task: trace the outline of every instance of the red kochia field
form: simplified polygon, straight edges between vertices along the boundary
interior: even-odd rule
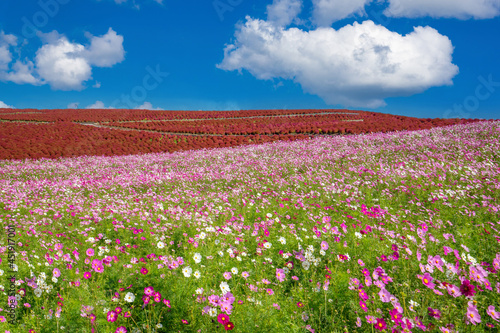
[[[347,110],[255,110],[233,111],[162,111],[140,110],[64,110],[0,109],[0,159],[53,158],[79,156],[107,156],[179,151],[208,148],[229,147],[278,141],[293,141],[320,135],[338,135],[426,129],[441,126],[474,122],[478,119],[422,119],[371,112]]]

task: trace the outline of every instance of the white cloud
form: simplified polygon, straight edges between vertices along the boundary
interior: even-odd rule
[[[338,30],[327,28],[305,31],[295,28],[286,29],[268,22],[247,17],[247,22],[236,30],[234,43],[225,47],[223,60],[217,67],[226,71],[247,69],[256,79],[267,80],[276,78],[291,79],[300,84],[305,92],[317,95],[327,103],[358,107],[377,107],[385,105],[384,98],[410,95],[422,92],[431,87],[452,84],[452,79],[458,72],[458,67],[452,63],[453,46],[450,40],[431,27],[416,27],[412,33],[402,36],[370,21],[346,26]]]
[[[91,44],[87,46],[77,43],[71,42],[63,35],[54,30],[49,33],[37,33],[43,44],[37,51],[33,62],[27,59],[23,61],[18,60],[9,68],[12,58],[12,54],[9,50],[10,45],[16,45],[15,36],[0,33],[0,79],[21,84],[26,83],[36,85],[49,84],[54,90],[81,90],[85,88],[85,83],[92,78],[92,67],[110,67],[124,60],[123,38],[110,28],[106,34],[98,37],[90,35],[87,36]]]
[[[152,104],[153,103],[147,102],[145,102],[141,105],[134,108],[136,109],[151,110],[163,110],[160,108],[154,108]]]
[[[81,55],[85,49],[83,45],[69,42],[65,37],[63,37],[52,43],[43,45],[37,52],[35,60],[36,66],[36,71],[44,83],[49,83],[52,89],[65,90],[80,90],[84,89],[83,82],[92,78],[92,69],[88,61]]]
[[[294,19],[296,19],[298,15],[302,9],[302,0],[274,0],[272,4],[267,6],[267,13],[268,21],[273,22],[278,25],[283,26],[287,26],[292,23]]]
[[[95,103],[90,105],[85,108],[87,109],[113,109],[113,107],[106,107],[102,101],[96,101]]]
[[[84,51],[84,56],[89,64],[99,67],[110,67],[124,60],[125,52],[123,46],[123,36],[117,34],[113,29],[109,28],[108,32],[104,36],[99,37],[88,35],[86,36],[91,42],[90,46]]]
[[[373,0],[312,0],[313,4],[312,21],[318,26],[331,26],[333,22],[355,15],[365,16],[366,15],[364,7]]]
[[[5,108],[13,109],[15,107],[5,104],[7,103],[2,102],[1,100],[0,103],[0,109]]]
[[[16,46],[17,44],[17,37],[13,35],[5,34],[4,31],[0,31],[0,71],[7,71],[12,60],[12,54],[10,51],[10,47],[12,46]]]
[[[72,103],[68,104],[67,109],[78,109],[79,105],[79,103],[77,102]]]
[[[384,12],[385,16],[398,17],[403,17],[412,18],[428,16],[438,18],[450,18],[467,19],[471,18],[480,19],[488,19],[500,15],[500,0],[413,0],[388,0],[389,6]]]
[[[12,71],[7,72],[2,75],[5,80],[13,82],[17,84],[28,84],[37,85],[41,84],[39,80],[33,76],[33,68],[34,64],[30,61],[24,63],[18,60],[12,65]]]

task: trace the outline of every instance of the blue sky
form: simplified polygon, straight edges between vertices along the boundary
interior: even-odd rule
[[[342,108],[367,110],[418,117],[500,118],[500,46],[497,35],[500,30],[500,0],[276,0],[272,1],[228,0],[188,1],[154,0],[1,0],[0,5],[0,107],[31,108],[104,107],[182,110],[230,110],[249,109]]]

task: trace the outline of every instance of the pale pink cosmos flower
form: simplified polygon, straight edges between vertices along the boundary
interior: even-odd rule
[[[487,314],[490,315],[495,321],[499,321],[500,317],[500,312],[496,312],[495,310],[495,306],[491,305],[488,307]]]
[[[379,293],[378,293],[382,302],[390,302],[390,298],[391,296],[390,292],[389,292],[385,289],[381,289]]]
[[[468,321],[474,325],[481,323],[481,317],[477,310],[477,309],[473,304],[472,302],[469,302],[469,306],[467,310],[467,314],[466,314]]]

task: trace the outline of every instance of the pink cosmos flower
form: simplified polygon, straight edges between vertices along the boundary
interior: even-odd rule
[[[170,301],[171,300],[163,299],[163,303],[168,307],[171,308]]]
[[[226,302],[230,302],[228,303],[233,304],[235,300],[235,298],[231,292],[227,292],[227,293],[223,295],[223,301]]]
[[[126,328],[126,327],[123,326],[119,326],[115,331],[115,333],[126,333],[128,332]]]
[[[221,311],[225,311],[224,312],[229,315],[232,313],[233,305],[228,302],[222,302],[220,305]]]
[[[283,282],[285,279],[285,274],[283,269],[276,269],[276,277],[279,282]]]
[[[274,293],[275,292],[271,289],[267,289],[266,291],[269,295],[273,295]]]
[[[61,273],[59,269],[58,268],[54,268],[53,272],[53,276],[57,278],[59,278],[61,275]]]
[[[361,300],[359,302],[360,307],[366,312],[368,311],[368,309],[366,303]]]
[[[428,312],[429,316],[439,319],[441,318],[441,311],[437,310],[439,309],[434,309],[430,307],[428,307]]]
[[[359,289],[358,293],[361,299],[366,300],[369,298],[369,297],[366,292],[362,289]]]
[[[500,312],[496,312],[495,310],[495,306],[491,305],[488,307],[487,314],[490,315],[495,321],[499,321],[500,317]]]
[[[151,286],[147,287],[145,287],[144,291],[145,295],[146,295],[150,296],[154,294],[154,288]]]
[[[460,292],[460,288],[452,284],[448,284],[446,287],[448,292],[451,296],[455,297],[455,298],[460,296],[463,294]]]
[[[92,275],[90,272],[86,272],[85,271],[84,276],[85,279],[89,279]]]
[[[425,273],[422,278],[422,281],[424,285],[431,289],[434,289],[435,285],[432,281],[433,281],[433,278],[429,273]]]
[[[474,306],[469,306],[467,310],[467,314],[466,314],[468,321],[474,325],[475,325],[481,322],[481,317],[478,312],[476,307]]]
[[[94,249],[90,248],[89,247],[86,251],[86,255],[89,257],[93,256],[95,253]]]
[[[231,272],[227,272],[223,273],[224,278],[227,280],[231,279],[232,275],[231,276]]]
[[[327,242],[326,241],[322,241],[321,244],[321,249],[325,251],[328,250],[329,246]]]
[[[379,293],[378,293],[382,302],[390,302],[390,298],[391,296],[390,292],[389,292],[385,289],[381,289]]]

